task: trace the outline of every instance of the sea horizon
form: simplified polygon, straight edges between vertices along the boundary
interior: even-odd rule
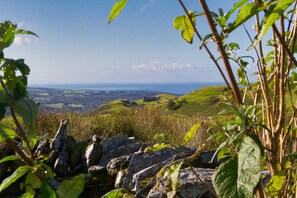
[[[226,84],[223,82],[168,82],[166,83],[86,83],[60,84],[29,84],[28,88],[29,87],[36,88],[42,88],[65,89],[80,89],[85,90],[118,91],[154,91],[174,94],[181,95],[189,93],[201,88],[209,86],[221,86]]]

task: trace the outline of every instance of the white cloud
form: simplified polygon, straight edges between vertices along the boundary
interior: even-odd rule
[[[192,67],[194,66],[190,63],[162,63],[158,61],[150,61],[147,63],[141,64],[132,66],[132,69],[135,70],[155,71],[163,71],[174,70],[178,70],[187,69]]]
[[[149,9],[153,7],[156,1],[157,0],[148,0],[148,2],[140,7],[140,11],[143,12],[144,12]]]
[[[27,30],[33,29],[31,28],[33,27],[25,22],[21,22],[17,24],[18,29],[22,29]]]
[[[25,35],[17,35],[16,37],[15,35],[14,43],[15,45],[19,45],[30,44],[38,41],[38,38],[34,37],[35,36]]]

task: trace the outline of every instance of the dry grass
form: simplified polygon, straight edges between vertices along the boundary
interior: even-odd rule
[[[69,123],[68,133],[73,136],[76,140],[81,141],[89,139],[93,134],[97,134],[104,138],[110,137],[119,133],[123,133],[129,136],[133,136],[140,140],[150,142],[157,142],[153,137],[157,134],[164,134],[168,143],[175,145],[181,145],[183,142],[183,137],[193,125],[199,122],[204,122],[204,125],[198,130],[197,134],[187,146],[199,146],[202,144],[206,143],[208,149],[215,148],[216,144],[212,142],[206,142],[206,140],[209,136],[206,129],[214,122],[205,118],[199,118],[192,116],[187,116],[179,114],[175,114],[165,109],[148,106],[149,107],[136,108],[129,112],[121,113],[101,114],[103,113],[80,114],[76,113],[54,112],[45,111],[40,113],[35,123],[35,127],[38,134],[42,136],[46,134],[52,138],[57,130],[61,119],[68,119],[70,124]]]

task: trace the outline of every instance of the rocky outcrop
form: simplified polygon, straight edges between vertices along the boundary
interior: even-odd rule
[[[43,139],[39,141],[34,152],[34,156],[47,155],[51,154],[48,160],[48,164],[55,173],[56,177],[52,185],[53,188],[57,187],[64,179],[82,173],[89,174],[82,197],[98,197],[115,188],[125,188],[137,197],[166,197],[174,195],[177,197],[213,197],[213,188],[211,182],[211,177],[214,167],[218,166],[221,162],[216,161],[210,162],[214,153],[210,152],[203,152],[194,158],[195,149],[183,147],[179,148],[174,148],[168,147],[158,151],[153,152],[146,148],[151,147],[152,144],[137,141],[134,137],[128,138],[123,133],[113,137],[102,141],[99,136],[94,135],[90,141],[79,143],[74,140],[71,136],[67,135],[68,120],[62,120],[59,128],[53,140]],[[180,172],[179,187],[177,192],[169,191],[170,179],[161,175],[173,165],[187,159]],[[4,166],[5,164],[1,164],[0,178],[6,171],[8,166]],[[2,159],[6,154],[6,146],[3,150],[3,154]],[[193,168],[189,168],[187,164],[191,164]]]

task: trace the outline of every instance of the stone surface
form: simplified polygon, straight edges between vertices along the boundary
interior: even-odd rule
[[[214,171],[213,169],[197,168],[193,168],[195,172],[199,177],[198,179],[197,177],[190,168],[183,168],[181,171],[179,182],[179,189],[176,194],[176,197],[180,197],[180,198],[184,197],[191,198],[212,198],[216,197],[212,194],[213,188],[211,180],[212,174],[213,176]],[[160,181],[160,185],[156,188],[152,189],[149,193],[147,197],[153,198],[160,197],[167,197],[168,195],[174,193],[172,192],[167,192],[166,189],[169,185],[170,187],[170,182],[168,178],[164,178]]]
[[[83,167],[86,173],[88,171],[89,167],[93,166],[96,164],[98,164],[102,156],[102,151],[101,140],[99,136],[95,135],[94,134],[91,141],[86,148],[85,152],[83,152],[82,157],[82,161]]]
[[[133,154],[135,152],[139,151],[142,147],[146,147],[147,144],[137,143],[131,143],[119,147],[113,150],[108,153],[103,155],[101,160],[100,161],[99,165],[104,166],[105,166],[114,158],[121,157],[121,156]],[[137,141],[132,139],[128,141]]]
[[[123,187],[129,189],[133,189],[135,184],[132,182],[134,174],[144,169],[153,165],[164,161],[176,154],[176,151],[170,148],[165,148],[165,149],[155,152],[143,153],[141,152],[133,155],[131,159],[127,173],[123,183]]]
[[[58,150],[62,148],[64,140],[66,139],[67,133],[67,128],[69,123],[67,119],[63,120],[61,120],[59,128],[54,137],[50,145],[50,149],[53,150]]]
[[[137,192],[140,190],[141,181],[146,178],[151,178],[155,176],[158,172],[158,171],[169,163],[175,161],[179,159],[185,158],[193,154],[193,151],[189,151],[191,152],[180,153],[176,154],[163,162],[157,163],[138,172],[133,175],[132,183],[135,184],[133,189],[132,190],[132,191]]]
[[[119,171],[123,170],[128,168],[131,158],[131,155],[125,155],[117,158],[113,158],[107,165],[107,169],[108,173],[112,176],[116,176]]]
[[[123,171],[119,171],[116,176],[115,183],[115,188],[121,188],[124,178],[126,174],[126,172],[122,170]]]
[[[134,139],[130,139],[126,137],[123,133],[121,133],[109,139],[103,141],[102,144],[102,152],[104,156],[113,150],[114,150],[120,147],[121,146],[126,145],[130,143],[134,143],[138,142]]]
[[[63,142],[65,143],[62,146],[62,148],[58,154],[58,156],[55,162],[54,167],[54,172],[59,176],[64,176],[68,174],[69,159],[69,155],[67,149],[67,143]]]

